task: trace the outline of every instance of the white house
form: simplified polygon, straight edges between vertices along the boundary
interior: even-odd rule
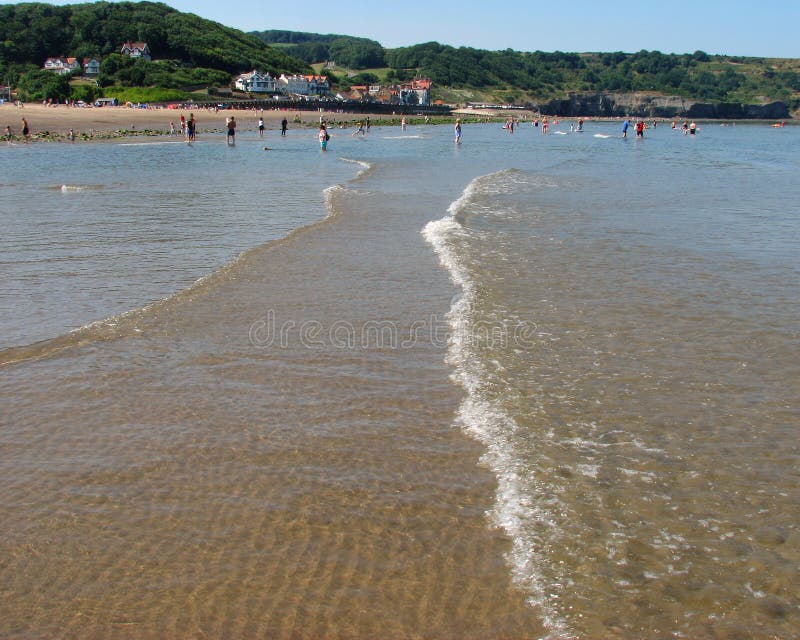
[[[46,59],[46,60],[42,69],[52,71],[60,75],[66,75],[81,69],[81,64],[73,57],[52,57]]]
[[[286,94],[309,95],[325,95],[329,93],[330,89],[330,84],[326,76],[303,75],[297,74],[288,75],[282,74],[278,79],[277,84],[278,90]]]
[[[287,75],[288,74],[283,74],[278,78],[277,85],[279,91],[286,94],[291,94],[308,95],[308,82],[305,76],[297,74]]]
[[[396,102],[403,105],[413,105],[428,106],[430,103],[430,98],[431,80],[426,78],[412,80],[412,82],[394,86],[392,90],[395,97]]]
[[[83,63],[84,75],[89,76],[95,76],[99,74],[100,70],[100,63],[97,59],[93,58],[84,58]]]
[[[123,55],[127,55],[133,58],[149,61],[152,59],[147,43],[141,42],[124,42],[119,52]]]
[[[251,72],[239,75],[235,81],[235,88],[240,91],[254,93],[272,93],[276,92],[276,80],[268,73],[262,73],[256,70]]]

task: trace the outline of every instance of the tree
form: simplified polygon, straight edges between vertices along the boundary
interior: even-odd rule
[[[379,80],[378,76],[372,73],[362,72],[354,76],[347,78],[351,85],[362,85],[377,84]]]
[[[70,94],[70,86],[67,76],[60,75],[51,71],[43,70],[37,70],[25,74],[20,77],[17,86],[18,95],[24,101],[38,101],[50,99],[55,100],[65,100]]]
[[[333,59],[340,65],[356,69],[381,67],[385,64],[383,48],[377,42],[363,41],[356,39],[343,37],[331,42],[329,49],[329,59]]]
[[[101,92],[95,85],[75,85],[71,89],[70,99],[77,101],[83,101],[87,103],[92,103],[100,96]]]

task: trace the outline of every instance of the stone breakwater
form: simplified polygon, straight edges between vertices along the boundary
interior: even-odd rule
[[[652,117],[671,118],[680,117],[700,119],[785,119],[791,117],[787,106],[782,102],[773,102],[764,104],[716,103],[705,103],[677,96],[669,96],[640,93],[570,93],[566,98],[553,100],[537,105],[541,112],[568,117],[586,116],[591,117]]]

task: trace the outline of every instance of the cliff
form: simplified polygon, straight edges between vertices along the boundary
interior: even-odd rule
[[[652,117],[706,119],[786,119],[791,117],[787,107],[783,102],[773,102],[764,104],[714,103],[704,103],[676,96],[655,95],[639,93],[570,93],[567,98],[553,100],[537,105],[538,109],[544,113],[569,117],[621,117],[626,116],[648,118]]]

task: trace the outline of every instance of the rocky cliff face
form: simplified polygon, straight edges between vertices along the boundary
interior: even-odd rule
[[[787,106],[782,101],[765,104],[703,103],[676,96],[666,96],[637,93],[572,93],[566,98],[539,104],[538,108],[544,113],[569,117],[648,117],[710,119],[714,118],[733,119],[785,119],[790,117]]]

